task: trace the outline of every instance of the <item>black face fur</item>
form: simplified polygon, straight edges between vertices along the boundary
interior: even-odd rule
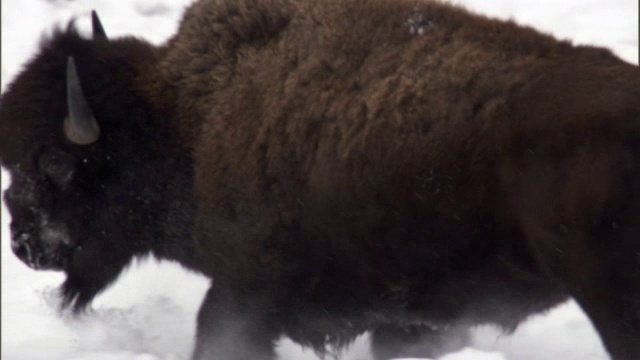
[[[150,124],[152,111],[136,89],[135,82],[142,71],[154,58],[153,48],[143,41],[127,38],[110,41],[103,39],[84,39],[70,26],[64,31],[58,31],[50,38],[43,41],[40,52],[8,88],[0,103],[0,162],[11,174],[11,185],[4,194],[12,219],[10,226],[12,250],[21,260],[34,269],[64,270],[68,277],[63,287],[64,303],[80,309],[113,280],[133,257],[152,250],[147,240],[159,231],[156,225],[162,209],[159,202],[166,188],[156,175],[159,170],[154,164],[158,156],[149,156],[146,144],[167,131],[160,124]],[[101,128],[101,136],[94,144],[78,146],[67,139],[63,130],[63,121],[68,115],[66,95],[65,68],[70,55],[74,58],[86,98]],[[177,166],[167,154],[164,167]]]

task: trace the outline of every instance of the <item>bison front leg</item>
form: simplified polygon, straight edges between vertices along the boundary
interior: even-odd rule
[[[606,348],[614,360],[640,360],[640,231],[620,228],[611,230],[608,235],[601,231],[596,231],[589,234],[568,228],[563,230],[561,234],[543,234],[535,240],[535,246],[543,263],[577,301],[592,321],[600,335]]]
[[[269,307],[257,300],[248,296],[240,296],[214,283],[207,293],[198,315],[197,322],[197,334],[195,350],[193,360],[270,360],[275,359],[274,342],[280,334],[275,328],[275,323],[269,320]]]
[[[469,331],[465,328],[454,327],[437,329],[425,326],[409,326],[383,325],[374,330],[371,335],[371,345],[373,356],[375,360],[384,360],[408,357],[435,358],[448,353],[459,350],[470,343]]]
[[[613,360],[639,360],[640,354],[640,169],[635,152],[637,142],[614,141],[597,130],[553,141],[554,132],[544,133],[550,137],[536,136],[536,142],[523,141],[512,149],[519,149],[523,153],[514,152],[512,159],[501,166],[502,188],[511,207],[506,217],[515,217],[537,261],[580,305],[592,321]]]

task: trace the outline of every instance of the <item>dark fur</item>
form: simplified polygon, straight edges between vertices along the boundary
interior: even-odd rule
[[[296,1],[254,0],[202,0],[188,8],[176,37],[157,49],[139,39],[83,40],[71,29],[54,34],[2,98],[0,109],[0,158],[14,178],[5,198],[13,217],[13,237],[29,231],[37,237],[41,212],[67,226],[73,244],[55,251],[59,267],[68,274],[63,290],[66,303],[79,310],[114,280],[131,258],[151,252],[214,278],[199,314],[195,359],[271,359],[273,343],[282,333],[321,352],[327,342],[342,346],[364,331],[372,331],[376,358],[399,355],[433,356],[452,348],[445,336],[465,340],[462,329],[474,324],[495,323],[512,330],[529,315],[549,308],[573,296],[590,316],[614,360],[640,359],[640,178],[640,71],[602,49],[575,46],[512,24],[474,16],[461,9],[428,1],[352,0]],[[67,56],[73,55],[90,104],[103,132],[99,141],[91,146],[72,145],[64,140],[62,121],[66,115],[64,69]],[[73,159],[74,179],[63,185],[41,159],[62,152]],[[421,341],[431,348],[412,352]]]

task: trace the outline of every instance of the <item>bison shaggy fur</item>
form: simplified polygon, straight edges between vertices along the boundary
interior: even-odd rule
[[[38,52],[0,99],[0,161],[14,179],[4,196],[12,217],[12,247],[17,256],[36,269],[63,270],[67,277],[60,290],[65,305],[79,311],[116,279],[132,258],[152,253],[210,277],[213,281],[198,315],[195,360],[273,359],[273,342],[283,334],[322,353],[328,344],[343,346],[365,331],[372,331],[373,356],[379,360],[400,356],[435,356],[465,344],[465,331],[476,324],[495,323],[511,331],[527,317],[574,297],[593,322],[613,360],[640,360],[640,71],[604,49],[573,45],[515,24],[481,17],[447,4],[425,0],[200,0],[188,8],[176,35],[160,47],[132,37],[108,38],[95,17],[93,38],[81,37],[72,24],[44,39]]]

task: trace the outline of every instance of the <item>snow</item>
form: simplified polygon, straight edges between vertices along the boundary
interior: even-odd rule
[[[1,358],[12,360],[90,360],[183,360],[189,357],[194,340],[196,312],[209,284],[208,279],[185,270],[175,264],[150,260],[135,261],[113,287],[97,298],[91,312],[78,318],[56,311],[55,287],[63,281],[63,274],[33,271],[17,260],[10,250],[8,225],[11,219],[3,205],[1,233],[2,341]],[[20,66],[32,56],[42,34],[51,31],[53,24],[63,25],[75,15],[81,29],[88,30],[90,26],[89,13],[92,8],[97,10],[109,36],[133,34],[158,44],[176,31],[178,19],[189,0],[99,0],[89,1],[43,0],[3,0],[1,5],[2,89],[19,70]],[[627,61],[638,63],[638,1],[632,0],[452,0],[474,11],[505,19],[512,19],[581,44],[592,44],[609,47]],[[444,357],[439,360],[479,360],[608,359],[599,340],[588,320],[574,302],[569,302],[545,314],[533,317],[510,336],[492,327],[481,327],[474,332],[472,347]],[[278,348],[281,359],[316,360],[312,352],[302,349],[287,339],[283,339]],[[368,358],[368,337],[362,335],[346,353],[344,359],[359,360]],[[7,188],[9,181],[8,174],[2,170],[2,188]]]
[[[506,360],[503,354],[492,352],[484,352],[468,348],[454,354],[447,355],[440,358],[440,360],[462,360],[466,359],[483,360]]]
[[[435,23],[431,20],[424,14],[417,12],[406,22],[409,26],[409,34],[416,36],[420,36],[424,35],[427,30],[435,26]]]

